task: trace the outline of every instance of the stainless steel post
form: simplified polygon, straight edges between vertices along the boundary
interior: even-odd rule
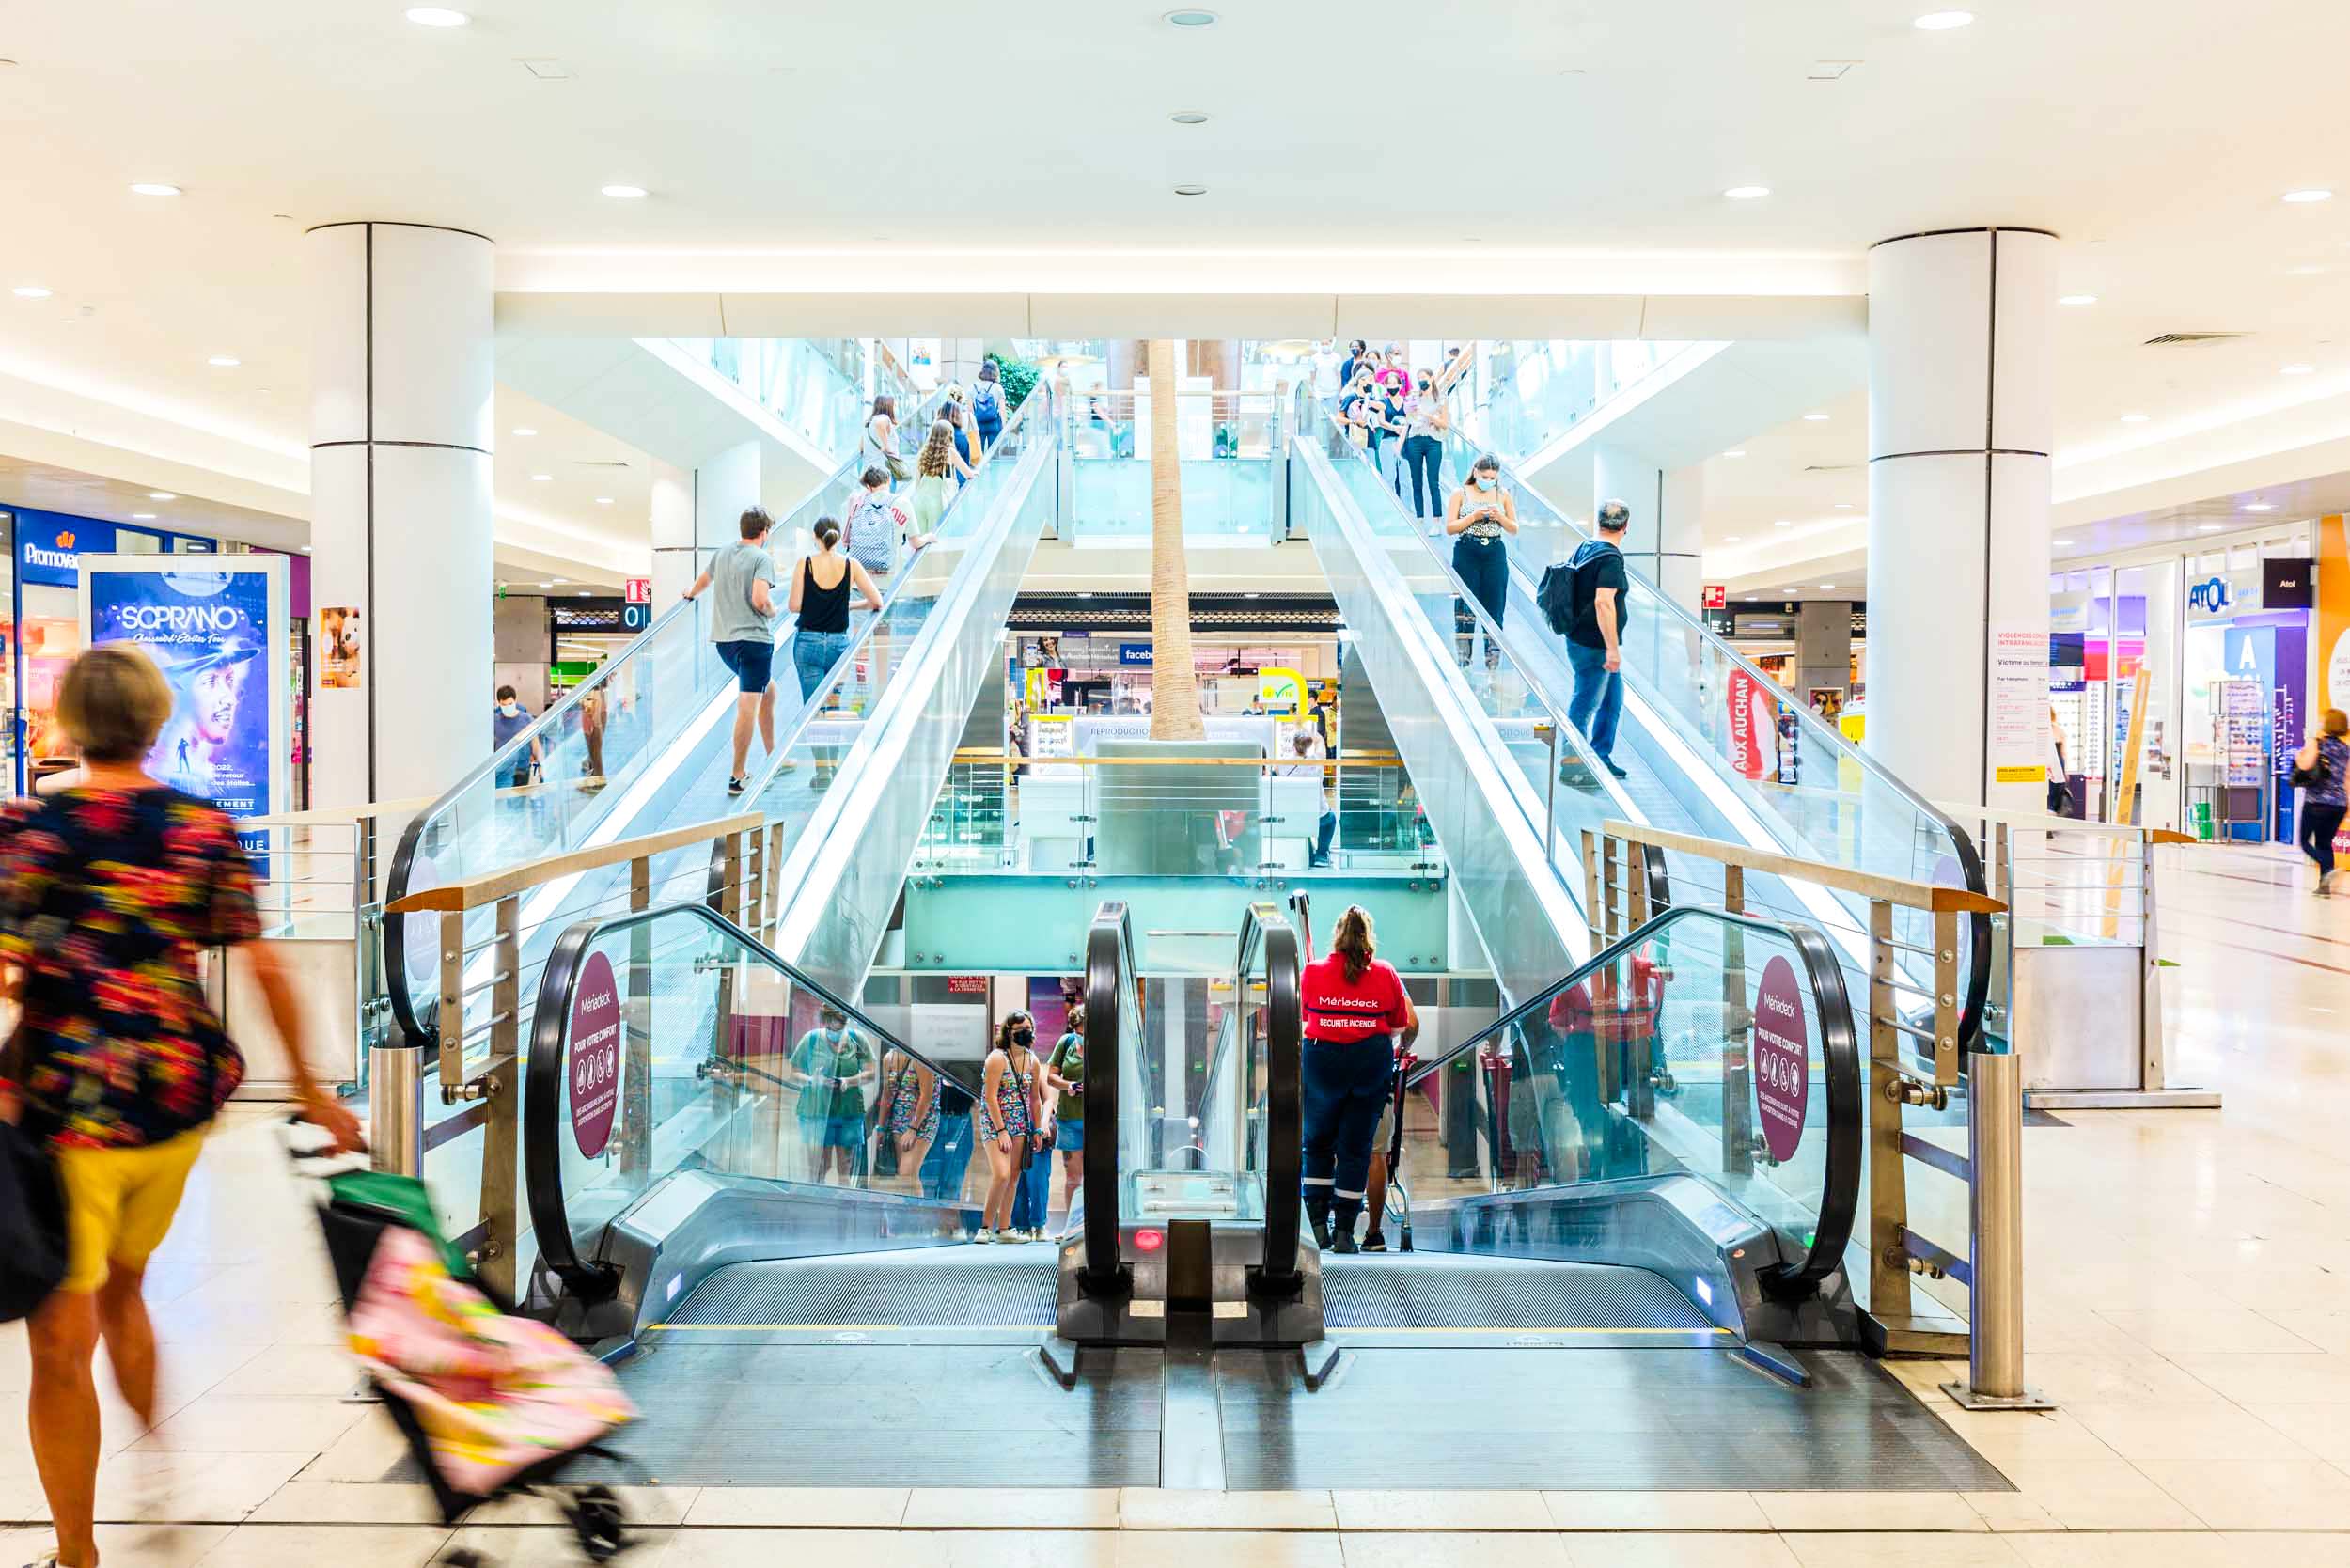
[[[2042,1410],[2054,1406],[2025,1386],[2021,1141],[2023,1112],[2020,1058],[2012,1052],[1968,1053],[1968,1134],[1970,1191],[1969,1369],[1966,1382],[1945,1385],[1943,1389],[1966,1408]]]
[[[408,1043],[396,1028],[387,1043],[369,1048],[369,1137],[374,1169],[420,1179],[423,1155],[421,1101],[424,1054],[421,1047]]]

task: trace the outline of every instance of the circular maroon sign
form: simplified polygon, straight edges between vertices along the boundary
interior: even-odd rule
[[[569,1033],[569,1092],[572,1126],[579,1152],[588,1158],[600,1157],[607,1147],[617,1114],[620,1070],[621,1009],[612,964],[603,953],[590,953],[573,994]]]
[[[1752,1074],[1759,1116],[1766,1146],[1775,1161],[1784,1164],[1794,1159],[1802,1140],[1808,1104],[1809,1083],[1808,1029],[1803,1010],[1803,999],[1794,968],[1785,956],[1775,956],[1767,963],[1760,983],[1755,1010]]]

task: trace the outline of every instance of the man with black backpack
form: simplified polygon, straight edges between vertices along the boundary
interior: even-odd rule
[[[1607,500],[1597,514],[1598,539],[1582,543],[1563,567],[1551,567],[1543,585],[1542,603],[1554,629],[1564,635],[1567,658],[1575,677],[1568,718],[1588,742],[1601,765],[1619,779],[1628,776],[1612,759],[1622,700],[1621,640],[1627,616],[1627,575],[1621,544],[1629,525],[1629,510],[1622,501]]]

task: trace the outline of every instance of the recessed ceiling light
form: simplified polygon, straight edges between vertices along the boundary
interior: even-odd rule
[[[595,497],[595,504],[608,506],[614,504],[615,498],[608,496]]]
[[[2295,363],[2280,367],[2280,373],[2291,377],[2314,373],[2315,366],[2304,363]]]
[[[2098,302],[2098,295],[2082,293],[2060,296],[2057,302],[2060,306],[2074,307],[2092,306]]]
[[[553,474],[534,473],[530,477],[534,482],[550,482],[554,478]]]
[[[593,596],[592,590],[588,589],[582,589],[578,591],[578,596],[583,597],[589,597]]]
[[[178,498],[176,493],[159,492],[148,492],[148,499],[158,501],[172,501]]]
[[[1187,28],[1199,28],[1213,25],[1218,19],[1216,13],[1203,9],[1184,8],[1165,13],[1163,20],[1174,26]]]
[[[1837,585],[1833,583],[1824,583],[1819,586],[1822,590],[1834,590]]]
[[[556,585],[552,581],[543,581],[539,586],[542,588],[554,588]]]
[[[221,354],[211,356],[206,363],[216,368],[238,368],[242,363],[240,359],[232,355]]]
[[[1774,526],[1779,528],[1787,528],[1793,525],[1792,520],[1775,520]]]
[[[1178,111],[1170,116],[1171,121],[1179,125],[1193,126],[1208,123],[1210,117],[1202,111]]]
[[[14,288],[12,291],[17,297],[35,300],[52,297],[52,290],[36,285],[21,285]]]
[[[518,437],[534,437],[538,432],[536,429],[528,427],[516,427],[511,430],[510,433]]]
[[[2198,525],[2198,531],[2208,533],[2222,531],[2223,525],[2217,524],[2205,524]]]
[[[155,519],[157,514],[150,512],[140,512],[132,514],[133,520],[137,521],[150,521]]]
[[[1245,593],[1245,597],[1248,599],[1256,599],[1261,596],[1258,591],[1248,591]]]
[[[2151,416],[2141,412],[2130,412],[2120,416],[2120,422],[2135,424],[2147,422]]]
[[[160,182],[135,182],[128,188],[133,194],[145,196],[176,196],[182,194],[182,189],[177,185]]]
[[[404,11],[405,19],[417,25],[437,28],[456,28],[467,25],[471,20],[467,13],[450,8],[436,7],[411,7]]]
[[[606,184],[601,188],[601,194],[610,198],[629,200],[645,198],[649,194],[647,188],[627,184]]]
[[[1725,542],[1730,543],[1740,542],[1742,536],[1725,536]]]
[[[2329,188],[2304,188],[2285,192],[2281,199],[2287,203],[2299,204],[2310,204],[2320,203],[2331,199],[2333,193]]]
[[[1726,459],[1743,459],[1747,454],[1744,449],[1731,449],[1724,452],[1720,455]]]
[[[2060,539],[2051,541],[2053,546],[2060,549],[2071,548],[2073,541]]]
[[[308,545],[299,547],[300,553],[308,554],[312,553],[313,547]]]
[[[1836,510],[1856,510],[1854,503],[1835,503]]]
[[[2276,510],[2275,504],[2271,503],[2256,502],[2244,504],[2242,510],[2248,512],[2267,512]]]
[[[1913,25],[1919,30],[1937,31],[1960,29],[1970,25],[1975,20],[1973,13],[1962,10],[1949,10],[1927,13],[1915,18]]]
[[[1801,416],[1806,422],[1826,422],[1830,417],[1829,414],[1823,412],[1811,412]]]
[[[1734,200],[1750,200],[1762,198],[1769,196],[1771,192],[1770,187],[1760,185],[1742,185],[1729,188],[1723,192],[1725,197]]]
[[[1207,195],[1207,187],[1200,184],[1182,184],[1174,187],[1174,194],[1184,196],[1198,196]]]

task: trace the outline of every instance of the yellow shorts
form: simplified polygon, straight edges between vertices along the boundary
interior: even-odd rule
[[[200,1127],[157,1144],[128,1148],[62,1147],[55,1154],[64,1200],[68,1234],[68,1269],[60,1290],[93,1293],[104,1283],[113,1265],[139,1266],[156,1250],[167,1233],[205,1137]]]

